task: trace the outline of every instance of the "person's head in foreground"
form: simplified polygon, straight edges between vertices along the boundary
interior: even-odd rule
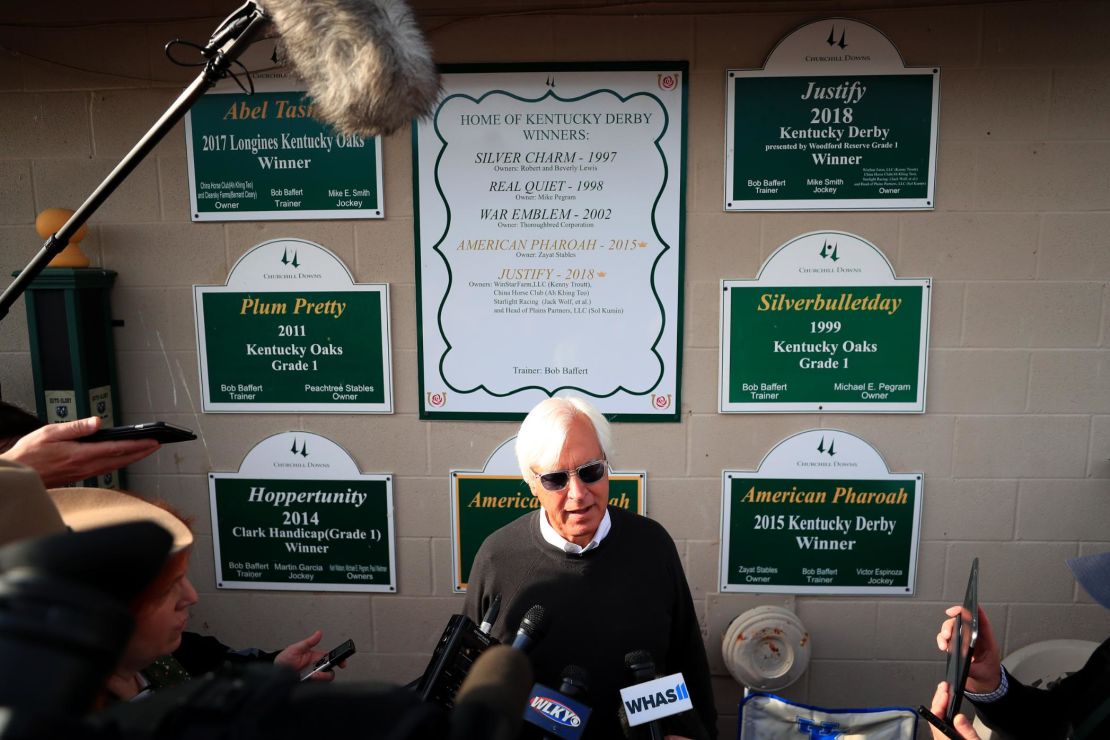
[[[107,689],[119,698],[130,698],[144,689],[146,685],[139,674],[160,658],[168,655],[178,648],[188,621],[189,608],[198,602],[198,596],[186,573],[194,538],[187,524],[163,505],[155,504],[125,492],[95,488],[60,488],[50,490],[49,494],[67,527],[80,531],[117,524],[147,521],[155,523],[167,530],[173,538],[171,551],[158,576],[130,605],[135,621],[135,628],[115,671],[108,681]]]

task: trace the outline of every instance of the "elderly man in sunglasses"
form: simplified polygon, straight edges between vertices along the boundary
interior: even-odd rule
[[[524,479],[539,503],[538,510],[499,529],[487,538],[476,555],[469,579],[465,612],[478,623],[497,596],[502,598],[501,616],[491,633],[503,642],[511,642],[525,612],[536,604],[545,608],[546,630],[530,651],[537,682],[558,690],[564,669],[572,664],[585,669],[588,692],[583,702],[592,709],[583,738],[614,738],[623,736],[618,716],[620,688],[636,683],[625,666],[625,655],[646,649],[653,657],[658,676],[682,672],[695,710],[663,719],[663,730],[669,737],[716,738],[717,728],[706,653],[692,599],[674,543],[660,524],[608,503],[608,463],[612,448],[610,425],[594,407],[579,398],[559,397],[540,402],[523,421],[516,440],[516,456]]]

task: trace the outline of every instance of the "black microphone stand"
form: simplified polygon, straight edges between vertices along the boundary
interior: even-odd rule
[[[247,2],[222,21],[202,51],[208,61],[199,75],[179,96],[168,109],[58,231],[47,239],[42,248],[0,296],[0,322],[6,317],[10,308],[52,259],[68,245],[70,240],[91,216],[177,123],[199,98],[219,80],[227,76],[229,67],[260,34],[269,22],[269,16],[252,0]]]

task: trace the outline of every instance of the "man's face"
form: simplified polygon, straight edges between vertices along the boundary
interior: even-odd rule
[[[533,494],[538,498],[552,527],[566,540],[580,546],[588,544],[602,521],[607,507],[609,483],[607,469],[601,479],[589,484],[583,482],[578,474],[570,475],[567,487],[559,491],[550,491],[545,489],[538,478],[533,476],[527,481]],[[585,416],[576,415],[568,428],[565,443],[554,465],[549,469],[532,471],[541,474],[557,471],[575,470],[586,463],[603,459],[603,454],[593,427]]]

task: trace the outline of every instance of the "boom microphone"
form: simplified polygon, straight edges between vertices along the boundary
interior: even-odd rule
[[[438,99],[441,91],[439,76],[429,49],[409,8],[402,0],[258,0],[276,28],[289,60],[303,79],[316,108],[316,115],[341,133],[368,136],[390,133],[414,118],[428,115]]]
[[[502,645],[496,645],[483,652],[471,669],[458,692],[451,718],[451,740],[513,740],[519,732],[528,695],[533,683],[533,675],[529,660],[521,652]]]
[[[57,232],[49,237],[39,252],[0,295],[0,320],[47,264],[58,255],[97,209],[112,194],[209,88],[228,74],[229,68],[270,23],[277,28],[287,55],[312,96],[317,116],[340,133],[368,136],[391,133],[412,119],[430,113],[441,93],[439,75],[428,48],[409,8],[400,0],[262,0],[264,8],[254,0],[249,0],[223,21],[201,52],[208,60],[197,78],[188,86]]]
[[[526,653],[530,651],[546,632],[546,611],[542,605],[533,605],[525,614],[521,621],[511,646],[512,648]]]

